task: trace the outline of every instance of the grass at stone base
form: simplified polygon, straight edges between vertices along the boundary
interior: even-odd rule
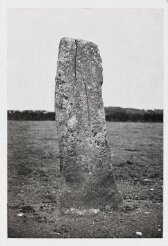
[[[19,238],[124,238],[132,238],[137,237],[135,232],[140,231],[143,238],[157,238],[162,237],[162,213],[163,159],[162,153],[163,151],[162,124],[154,123],[107,123],[107,127],[115,175],[117,183],[123,195],[125,207],[124,211],[111,211],[102,212],[91,216],[86,214],[82,216],[76,215],[59,215],[57,212],[58,205],[57,194],[58,189],[57,164],[58,148],[54,122],[23,122],[9,121],[8,124],[8,237]]]

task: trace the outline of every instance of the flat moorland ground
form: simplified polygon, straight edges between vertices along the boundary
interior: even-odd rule
[[[13,238],[133,238],[137,237],[136,232],[141,232],[143,238],[158,238],[162,237],[162,210],[163,168],[163,123],[137,123],[107,122],[107,127],[109,142],[111,150],[112,160],[117,184],[123,195],[124,203],[124,209],[120,211],[103,211],[91,216],[86,214],[82,216],[76,215],[61,215],[57,214],[58,202],[58,146],[57,137],[55,129],[55,122],[51,121],[9,121],[8,124],[8,237]]]

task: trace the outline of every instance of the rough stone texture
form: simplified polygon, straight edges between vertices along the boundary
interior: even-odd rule
[[[122,202],[122,197],[116,186],[113,174],[110,151],[107,139],[104,108],[102,98],[101,86],[103,82],[102,71],[102,63],[98,48],[94,43],[82,40],[64,38],[60,41],[57,67],[55,99],[56,122],[59,140],[61,184],[60,185],[60,205],[62,210],[72,208],[82,209],[83,208],[103,208],[109,206],[116,209]]]

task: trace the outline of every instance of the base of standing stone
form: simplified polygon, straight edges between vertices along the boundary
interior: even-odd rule
[[[65,215],[78,215],[80,216],[89,215],[89,216],[98,214],[100,211],[99,209],[92,209],[94,208],[90,209],[83,209],[69,208],[71,209],[64,210],[63,213]]]
[[[109,174],[102,175],[98,177],[91,176],[89,180],[85,181],[85,183],[80,186],[75,186],[77,185],[71,186],[69,183],[67,187],[67,182],[63,181],[61,185],[60,198],[60,209],[64,214],[64,212],[69,210],[70,211],[74,209],[74,211],[81,211],[81,214],[84,209],[89,210],[87,211],[92,210],[90,211],[99,210],[103,211],[106,210],[117,210],[123,206],[123,200],[121,192],[118,189],[114,179],[113,173],[107,173]]]

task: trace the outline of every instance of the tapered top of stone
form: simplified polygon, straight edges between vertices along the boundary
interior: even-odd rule
[[[69,68],[73,66],[73,62],[74,64],[75,74],[77,74],[80,76],[89,76],[94,77],[96,78],[92,81],[95,83],[99,83],[102,85],[103,81],[102,72],[103,71],[102,64],[102,60],[100,54],[100,52],[98,46],[94,43],[90,41],[79,39],[69,38],[65,37],[60,40],[59,48],[58,61],[65,65],[66,63],[66,69],[64,65],[64,73],[63,71],[64,75],[66,70],[70,77],[73,74],[69,72]],[[59,65],[59,70],[61,69],[62,70]],[[75,59],[75,62],[72,61]],[[83,68],[82,70],[81,72],[81,68]]]
[[[98,46],[94,43],[93,42],[81,39],[77,39],[65,37],[63,37],[62,39],[61,37],[60,43],[64,42],[67,43],[72,43],[76,41],[77,42],[79,42],[85,44],[89,44],[94,46],[98,48]]]
[[[60,44],[59,46],[64,45],[62,44],[71,45],[74,43],[79,43],[81,45],[86,45],[86,47],[89,46],[95,49],[95,50],[100,56],[100,52],[98,46],[94,43],[93,42],[81,39],[77,39],[65,37],[63,37],[62,39],[61,37]]]

